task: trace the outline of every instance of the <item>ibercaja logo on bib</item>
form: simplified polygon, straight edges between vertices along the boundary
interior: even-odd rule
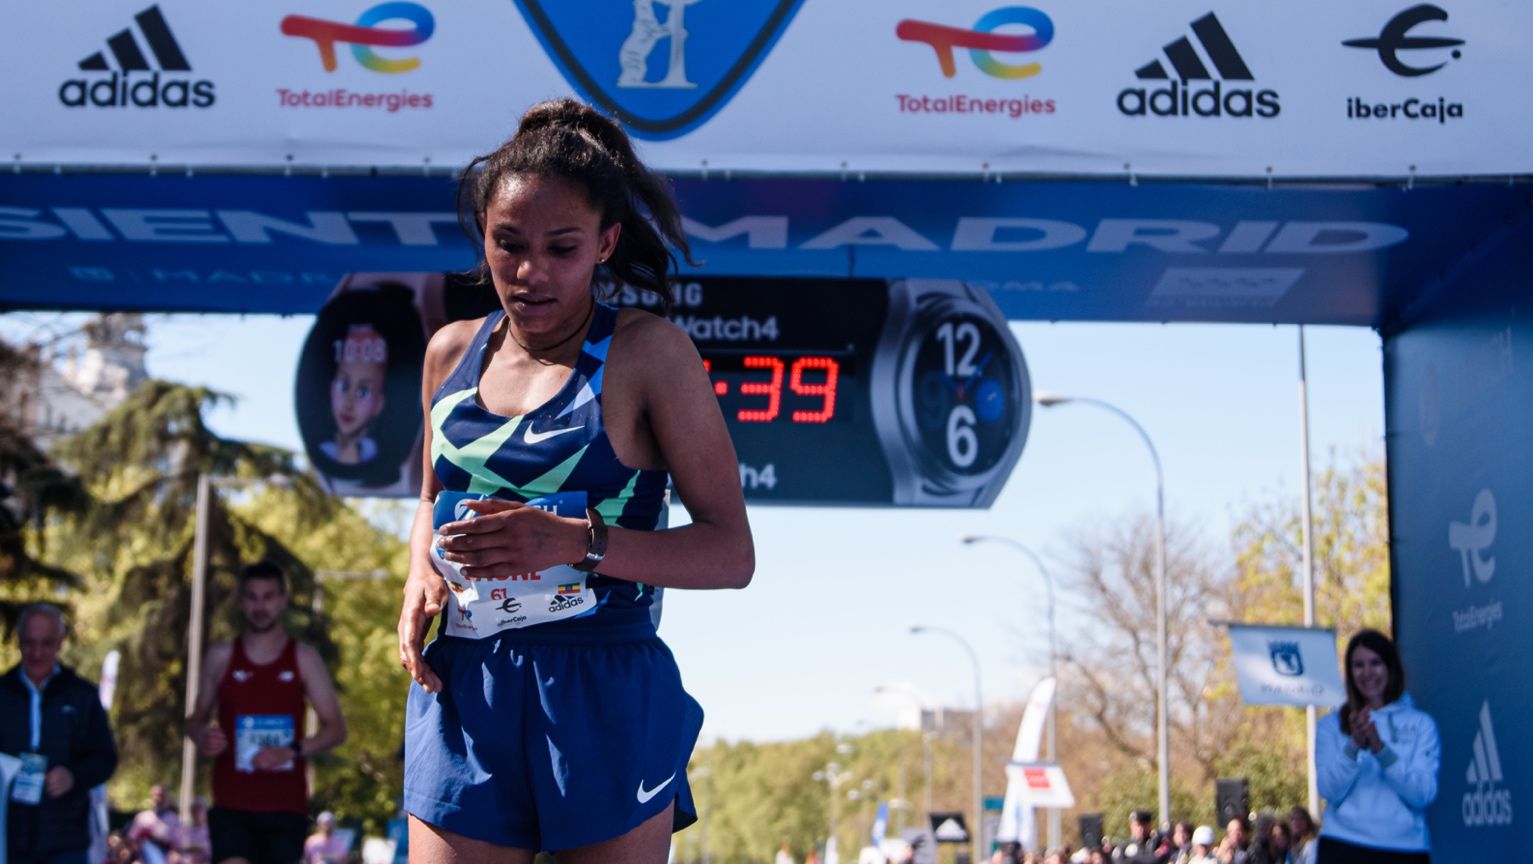
[[[95,51],[77,63],[80,76],[67,79],[59,86],[58,95],[61,104],[73,108],[169,109],[210,108],[217,100],[213,81],[195,77],[192,66],[159,6],[153,5],[134,15],[131,24],[105,37],[105,49]]]
[[[584,97],[614,115],[638,137],[655,140],[677,139],[707,122],[743,87],[784,31],[803,0],[607,0],[603,3],[574,3],[555,0],[515,0],[530,27],[569,83]]]

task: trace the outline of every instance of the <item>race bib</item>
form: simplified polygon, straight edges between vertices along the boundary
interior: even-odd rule
[[[40,753],[27,752],[19,755],[21,763],[20,769],[12,785],[11,800],[20,804],[36,805],[42,800],[48,759]]]
[[[595,611],[597,603],[587,584],[587,574],[567,565],[559,565],[542,571],[518,574],[502,579],[471,579],[462,575],[460,566],[446,560],[444,550],[433,544],[431,560],[450,588],[445,624],[447,635],[471,638],[482,638],[501,631],[579,617]],[[433,523],[436,529],[451,522],[474,518],[477,514],[465,506],[466,501],[483,500],[486,496],[444,491],[438,494],[433,511]],[[587,495],[583,492],[561,492],[527,501],[527,506],[541,508],[565,517],[584,518]]]
[[[253,761],[256,754],[265,747],[290,747],[295,739],[295,727],[292,715],[241,715],[236,718],[235,743],[235,766],[237,771],[252,773],[256,771]],[[291,760],[271,770],[284,771],[293,769],[294,764]]]

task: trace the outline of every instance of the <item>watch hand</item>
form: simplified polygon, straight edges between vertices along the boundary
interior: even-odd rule
[[[960,389],[965,391],[969,384],[976,378],[981,375],[985,367],[994,355],[992,351],[982,357],[976,367],[974,372],[966,379]]]

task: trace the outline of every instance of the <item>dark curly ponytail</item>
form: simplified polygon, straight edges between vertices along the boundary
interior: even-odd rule
[[[458,207],[460,224],[482,251],[487,206],[507,176],[523,174],[560,177],[576,183],[586,190],[588,203],[601,214],[601,228],[622,224],[617,246],[604,266],[613,279],[656,294],[664,311],[669,311],[671,300],[670,282],[677,265],[673,248],[694,265],[678,211],[665,180],[640,163],[625,131],[614,121],[581,102],[566,97],[533,105],[524,115],[514,136],[492,152],[475,158],[459,178]],[[481,253],[480,280],[490,280]]]

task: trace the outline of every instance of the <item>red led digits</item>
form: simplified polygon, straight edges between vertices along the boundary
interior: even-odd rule
[[[825,423],[834,416],[839,372],[839,365],[834,359],[827,357],[803,357],[796,361],[791,368],[790,381],[790,389],[796,394],[804,396],[820,396],[823,400],[823,406],[817,411],[796,410],[791,413],[792,422],[803,423]],[[819,369],[825,371],[825,379],[823,383],[805,383],[801,380],[804,369]]]
[[[782,361],[776,357],[756,355],[744,357],[743,364],[746,369],[771,369],[770,383],[750,382],[741,385],[740,390],[744,395],[764,395],[768,397],[768,404],[764,410],[741,410],[737,412],[737,419],[741,422],[769,422],[779,416],[784,368]]]
[[[744,370],[768,370],[768,380],[745,381],[739,384],[738,391],[741,396],[766,396],[765,406],[735,411],[735,421],[749,423],[768,423],[782,417],[794,423],[823,424],[835,419],[841,364],[828,356],[801,356],[787,368],[789,388],[795,396],[819,400],[818,408],[810,410],[794,410],[784,417],[782,410],[783,386],[785,362],[781,357],[769,355],[747,355],[740,359]],[[722,399],[731,393],[728,380],[711,381],[714,394]],[[711,378],[714,370],[711,359],[703,359],[704,368]],[[824,374],[823,380],[815,383],[813,375],[816,371]],[[720,374],[727,379],[731,374],[727,360],[726,367]],[[805,380],[805,372],[811,373],[810,380]]]
[[[719,381],[712,384],[716,396],[722,397],[728,393],[728,386],[727,382]],[[703,363],[706,372],[711,376],[711,361],[704,358]]]

